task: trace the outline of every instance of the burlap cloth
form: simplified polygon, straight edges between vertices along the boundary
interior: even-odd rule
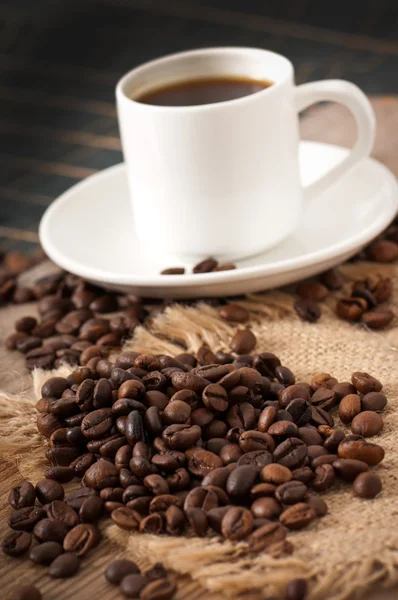
[[[275,352],[295,373],[298,380],[308,380],[315,371],[326,371],[341,381],[348,380],[354,370],[368,371],[384,383],[389,402],[384,418],[386,423],[379,439],[386,451],[385,459],[377,469],[383,484],[383,492],[373,502],[354,498],[350,486],[339,484],[325,495],[329,506],[329,513],[306,529],[288,536],[296,548],[292,556],[274,559],[264,552],[254,556],[247,554],[246,542],[236,544],[214,537],[210,539],[129,534],[108,523],[103,527],[105,535],[127,549],[129,556],[144,565],[160,561],[183,577],[186,593],[180,592],[179,598],[234,598],[241,595],[247,598],[261,598],[282,595],[287,582],[294,577],[307,577],[310,582],[310,600],[341,600],[355,596],[359,597],[376,582],[383,586],[392,587],[398,583],[398,456],[396,450],[398,439],[398,319],[386,332],[378,333],[338,320],[333,312],[336,296],[331,297],[323,306],[323,316],[317,324],[310,324],[300,321],[292,309],[293,301],[291,294],[276,291],[264,294],[256,294],[239,303],[250,310],[251,326],[258,340],[257,350]],[[33,384],[23,365],[22,356],[3,351],[1,368],[0,415],[0,453],[6,461],[16,461],[22,475],[35,482],[42,477],[45,445],[37,433],[35,403],[40,396],[41,384],[53,373],[40,371],[33,372]],[[176,354],[184,349],[195,352],[204,341],[214,349],[228,350],[234,328],[220,319],[216,309],[203,304],[194,307],[172,306],[153,320],[149,329],[139,328],[125,348],[152,352]],[[398,305],[398,267],[356,263],[342,267],[349,288],[350,281],[372,272],[379,272],[392,277],[394,284],[393,305]],[[12,323],[18,316],[35,313],[34,306],[3,308],[0,320],[0,335],[2,339],[12,330]],[[56,371],[63,376],[70,372],[69,366]],[[63,598],[81,597],[67,594]]]

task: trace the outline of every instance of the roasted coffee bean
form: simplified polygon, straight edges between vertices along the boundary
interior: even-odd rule
[[[334,422],[333,417],[325,410],[321,408],[315,406],[311,406],[311,422],[317,426],[323,425],[327,425],[333,428]]]
[[[166,407],[163,413],[163,419],[166,424],[182,424],[187,422],[191,414],[191,407],[186,403],[182,401],[176,400],[169,403]],[[151,407],[152,409],[156,409],[156,407]],[[222,391],[226,394],[225,390]],[[160,434],[162,427],[159,432]],[[150,432],[153,434],[153,431]]]
[[[267,432],[269,427],[273,423],[276,418],[277,412],[276,408],[272,406],[266,406],[262,411],[259,416],[258,421],[258,430],[262,432]]]
[[[218,262],[212,258],[208,258],[195,265],[193,268],[193,272],[194,274],[207,273],[212,271],[218,266]]]
[[[148,584],[148,580],[145,576],[138,574],[131,574],[124,577],[121,582],[120,587],[123,595],[128,598],[137,598],[142,596],[140,594],[144,587]]]
[[[55,541],[61,544],[66,535],[68,531],[68,527],[63,521],[56,519],[51,519],[45,518],[40,521],[35,525],[33,529],[33,533],[36,539],[40,542]]]
[[[85,473],[96,461],[94,454],[90,453],[85,453],[85,454],[78,456],[74,461],[70,463],[70,466],[73,470],[76,476],[83,476]]]
[[[68,528],[71,528],[78,524],[79,520],[77,514],[73,508],[65,502],[58,500],[54,500],[46,506],[46,512],[49,519],[62,521]]]
[[[267,523],[254,531],[249,538],[249,550],[252,552],[260,552],[267,549],[272,545],[285,539],[287,530],[278,523]]]
[[[86,484],[94,489],[100,490],[107,487],[116,487],[118,483],[118,476],[116,468],[111,462],[101,460],[95,463],[86,470],[84,478]]]
[[[384,308],[377,308],[371,311],[365,312],[362,316],[362,320],[365,324],[369,328],[374,330],[383,329],[389,325],[393,320],[395,315],[390,309]]]
[[[79,557],[71,553],[63,553],[55,558],[51,563],[49,567],[48,573],[50,577],[57,578],[67,578],[75,575],[78,570],[80,566],[80,562]]]
[[[312,426],[305,426],[299,428],[299,437],[307,446],[314,445],[321,445],[323,441],[322,436],[318,432],[316,428]]]
[[[111,408],[102,408],[88,413],[84,418],[81,425],[82,432],[85,437],[90,440],[101,438],[108,434],[113,425]]]
[[[186,520],[183,511],[178,506],[174,505],[170,505],[167,509],[165,513],[166,531],[171,535],[179,535],[184,531],[185,525]]]
[[[55,416],[60,419],[64,419],[65,417],[69,417],[77,413],[79,409],[76,403],[76,398],[74,394],[69,397],[63,397],[57,400],[51,401],[49,408],[49,412]]]
[[[23,586],[18,588],[13,591],[12,595],[7,598],[10,600],[42,600],[42,595],[40,591],[33,585]]]
[[[188,464],[188,470],[195,475],[199,477],[203,477],[209,472],[215,469],[223,466],[223,461],[220,457],[213,453],[202,449],[198,449],[198,451],[189,459]]]
[[[42,345],[42,339],[37,336],[28,335],[20,338],[16,343],[16,349],[21,352],[25,354],[32,350],[37,348]]]
[[[257,343],[257,339],[251,330],[247,329],[243,329],[236,332],[232,339],[231,344],[231,350],[236,353],[240,355],[244,354],[248,354],[255,348]]]
[[[217,507],[219,505],[219,501],[217,493],[213,490],[208,488],[201,487],[197,487],[192,489],[188,494],[184,502],[184,509],[185,513],[189,508],[202,508],[206,512],[212,509]]]
[[[311,300],[316,302],[320,302],[324,300],[328,295],[328,289],[321,283],[316,282],[304,281],[299,284],[296,291],[298,295],[302,298]]]
[[[312,405],[322,409],[328,411],[338,404],[337,396],[333,390],[326,387],[321,387],[315,391],[311,398],[311,403]]]
[[[287,420],[278,420],[269,427],[268,432],[271,435],[275,437],[285,438],[288,437],[296,437],[298,434],[298,428],[296,424]]]
[[[284,366],[278,366],[275,370],[275,376],[278,381],[282,384],[286,386],[290,386],[295,384],[295,377],[291,370]]]
[[[77,525],[66,534],[63,543],[64,552],[70,552],[79,557],[85,556],[90,550],[98,544],[101,538],[101,534],[98,528],[91,524],[86,523],[82,523]]]
[[[46,381],[42,387],[41,392],[42,397],[45,398],[57,399],[61,398],[62,394],[65,390],[69,388],[69,384],[66,378],[60,377],[52,377]]]
[[[71,447],[65,446],[60,446],[58,447],[48,448],[45,453],[46,458],[55,466],[69,466],[79,455],[79,449]]]
[[[204,344],[198,349],[197,354],[197,359],[199,364],[202,365],[207,365],[214,364],[215,359],[215,355],[214,354],[206,344]]]
[[[152,474],[145,477],[143,482],[145,487],[151,492],[155,495],[169,494],[169,486],[165,478],[156,474]]]
[[[239,445],[242,451],[245,453],[256,451],[267,451],[272,452],[275,447],[275,443],[271,435],[267,433],[263,433],[258,431],[253,430],[249,430],[241,434],[239,438]]]
[[[251,488],[250,493],[251,499],[255,499],[263,497],[273,497],[276,489],[275,485],[268,483],[258,483]]]
[[[203,537],[206,533],[208,526],[208,519],[206,514],[204,510],[200,508],[188,508],[185,512],[188,522],[196,536]]]
[[[181,275],[185,273],[185,268],[181,267],[170,267],[172,268],[167,268],[161,271],[160,274],[163,275]]]
[[[256,480],[258,471],[253,465],[244,465],[234,469],[229,475],[226,485],[226,490],[229,495],[233,497],[242,497],[246,496]]]
[[[316,491],[321,492],[326,490],[330,488],[334,484],[335,478],[335,472],[333,466],[330,464],[323,464],[316,467],[315,470],[315,476],[311,483],[312,486]]]
[[[285,596],[285,600],[305,600],[307,593],[308,588],[307,583],[305,579],[298,578],[293,580],[288,583],[286,590]]]
[[[283,504],[287,505],[294,504],[303,500],[307,492],[307,486],[299,481],[292,480],[282,484],[278,486],[275,492],[275,498]]]
[[[167,481],[171,491],[180,491],[185,489],[188,487],[190,479],[188,471],[183,468],[178,469],[172,474],[167,477]],[[203,479],[202,483],[203,485]]]
[[[165,495],[160,495],[153,498],[150,503],[149,508],[150,513],[158,512],[162,513],[166,511],[170,505],[175,505],[181,508],[182,506],[182,501],[176,494],[176,496],[169,494],[163,494]],[[199,487],[195,489],[200,489]]]
[[[305,502],[311,506],[315,511],[317,516],[320,517],[325,515],[328,511],[328,507],[326,503],[320,496],[312,494],[307,494],[305,498]]]
[[[160,578],[149,582],[140,592],[140,598],[143,600],[169,600],[173,597],[176,590],[175,584],[171,582],[168,578]]]
[[[316,469],[319,466],[326,464],[332,465],[335,460],[337,459],[337,455],[335,454],[330,454],[326,455],[322,455],[315,458],[311,460],[311,465],[312,469]]]
[[[132,447],[129,445],[124,445],[118,449],[115,455],[115,465],[117,470],[120,474],[120,471],[129,467],[129,464],[132,457]]]
[[[38,500],[41,504],[46,504],[51,502],[55,500],[62,500],[64,496],[64,490],[62,486],[56,481],[49,479],[41,479],[36,485],[35,490],[36,496]]]
[[[2,552],[9,556],[15,557],[19,557],[23,555],[29,548],[31,544],[32,540],[32,535],[25,531],[13,531],[6,535],[6,537],[2,540],[0,548],[1,548]]]
[[[347,459],[337,458],[332,464],[335,471],[340,477],[346,481],[352,482],[361,473],[368,471],[369,467],[367,463],[363,461],[354,459]]]
[[[134,484],[127,487],[123,492],[123,501],[125,504],[130,501],[134,499],[142,496],[149,495],[148,489],[142,485],[138,484]],[[119,501],[119,498],[108,498],[110,499]]]
[[[110,584],[119,585],[124,578],[128,575],[141,573],[138,566],[132,561],[125,559],[118,559],[109,564],[105,572],[105,577]]]
[[[292,475],[291,470],[281,464],[269,464],[263,468],[260,474],[261,480],[266,483],[270,483],[274,485],[279,486],[288,482],[292,479]]]
[[[383,263],[389,263],[394,261],[398,256],[398,244],[390,240],[384,239],[377,239],[370,244],[366,249],[367,256],[372,260]]]
[[[248,452],[241,456],[238,461],[237,466],[240,467],[244,465],[250,465],[256,468],[259,473],[264,467],[272,462],[272,454],[265,450],[258,450],[256,451]]]
[[[338,457],[346,459],[354,459],[362,461],[371,466],[377,465],[383,460],[385,452],[381,446],[367,442],[364,440],[343,440],[338,447]]]
[[[336,308],[336,312],[339,318],[350,321],[358,321],[366,311],[368,307],[366,300],[360,297],[345,297],[340,299],[337,303]]]
[[[318,304],[314,300],[307,298],[309,299],[299,298],[294,303],[294,308],[299,317],[304,321],[312,323],[318,321],[321,316],[321,310]]]
[[[38,522],[45,517],[45,513],[43,509],[39,507],[32,506],[23,508],[17,510],[11,514],[8,520],[8,524],[10,528],[19,531],[31,531]]]
[[[369,472],[360,473],[355,479],[353,484],[353,488],[354,494],[362,498],[370,499],[375,497],[381,492],[382,486],[381,480],[377,474],[369,471]]]
[[[124,490],[126,488],[120,487],[112,488],[111,487],[107,488],[101,489],[99,498],[105,501],[113,501],[122,502]],[[130,482],[129,481],[129,485],[135,485]],[[139,484],[139,480],[137,478],[137,484]],[[93,498],[98,498],[97,496]]]
[[[292,384],[287,387],[282,389],[279,394],[279,403],[282,408],[286,408],[292,401],[298,398],[309,401],[310,399],[310,395],[308,389],[301,384]]]
[[[319,372],[312,376],[311,385],[312,389],[316,392],[321,388],[331,389],[338,383],[336,379],[332,377],[329,373]],[[313,404],[313,395],[311,401]]]
[[[351,429],[354,434],[360,435],[364,437],[370,437],[378,434],[382,429],[384,425],[383,420],[378,413],[370,411],[364,411],[354,417],[351,424]]]
[[[229,409],[226,416],[226,420],[228,424],[231,428],[237,428],[247,430],[251,430],[254,426],[256,421],[256,417],[254,408],[251,404],[247,402],[242,402],[244,403],[234,405]]]
[[[330,290],[335,291],[340,290],[343,286],[344,280],[340,272],[337,269],[333,268],[320,274],[319,278],[322,284],[326,286]]]
[[[96,383],[91,379],[85,379],[79,386],[76,395],[76,401],[81,410],[85,412],[89,411],[93,409],[93,396]]]
[[[219,313],[221,317],[230,322],[243,323],[249,320],[250,316],[249,312],[245,308],[240,306],[236,304],[227,304],[220,309]]]
[[[31,548],[29,555],[30,560],[36,564],[44,565],[48,565],[58,556],[63,553],[63,548],[61,544],[57,542],[50,541],[42,543]]]
[[[81,506],[86,498],[92,496],[98,495],[98,493],[93,489],[87,487],[83,487],[76,490],[70,492],[66,495],[65,499],[66,503],[74,509],[74,510],[79,511]]]
[[[276,462],[291,469],[295,469],[301,465],[307,456],[307,447],[303,441],[297,438],[293,437],[287,439],[276,447],[273,454],[273,457]]]
[[[163,529],[163,521],[162,517],[159,513],[155,512],[143,518],[140,523],[139,528],[139,533],[148,533],[156,535],[162,533]]]
[[[387,399],[385,395],[381,392],[369,392],[362,397],[361,402],[362,410],[367,411],[377,411],[377,412],[382,410],[386,407],[387,403]]]
[[[302,427],[310,422],[311,416],[311,404],[306,400],[302,398],[295,398],[286,406],[286,410],[291,416],[294,422],[298,427]]]
[[[351,423],[355,416],[361,412],[361,401],[360,397],[356,394],[349,394],[342,399],[339,405],[339,416],[342,422],[346,424]]]
[[[105,294],[93,300],[90,304],[90,309],[95,312],[102,313],[109,313],[118,310],[118,304],[116,295],[112,294]]]
[[[263,518],[272,520],[273,519],[278,518],[282,511],[282,507],[280,503],[274,498],[270,497],[262,497],[255,499],[251,506],[251,512],[255,518]]]
[[[289,529],[294,529],[292,530],[300,529],[306,526],[313,521],[316,516],[316,512],[310,505],[306,503],[300,502],[290,507],[283,512],[280,516],[280,522]]]
[[[382,388],[382,384],[376,379],[367,373],[363,372],[354,372],[351,379],[353,384],[357,391],[364,395],[373,392],[380,392]]]
[[[62,428],[63,426],[62,422],[58,418],[51,414],[47,414],[43,413],[38,415],[36,423],[38,431],[46,438],[50,438],[51,434],[58,429]]]
[[[231,507],[223,517],[221,525],[221,531],[223,536],[234,541],[242,539],[248,536],[251,532],[253,528],[253,516],[250,511],[242,507]]]
[[[343,429],[336,428],[338,429],[330,429],[324,442],[324,447],[332,452],[336,451],[340,442],[344,439],[345,433]],[[325,426],[320,426],[320,430]]]
[[[162,438],[169,448],[176,450],[184,450],[195,445],[201,436],[201,429],[196,425],[191,426],[183,424],[168,426],[162,433]]]
[[[335,392],[337,401],[341,401],[344,397],[350,394],[355,394],[356,392],[355,388],[354,387],[351,383],[347,382],[340,382],[333,386],[332,390]]]
[[[212,470],[207,473],[204,477],[201,483],[202,486],[206,486],[211,485],[225,489],[226,483],[229,476],[231,472],[225,467],[220,467]]]
[[[84,500],[81,506],[79,511],[79,515],[80,521],[86,523],[90,523],[98,521],[102,515],[104,510],[104,500],[97,496],[93,496]]]
[[[176,371],[171,374],[171,381],[173,386],[177,391],[182,390],[188,389],[193,391],[198,394],[201,394],[205,388],[211,382],[191,372]]]
[[[9,494],[8,499],[10,505],[15,509],[19,509],[34,505],[36,497],[35,487],[27,480],[23,480],[19,485],[12,488]]]
[[[215,384],[209,384],[203,391],[202,398],[205,405],[209,410],[216,412],[222,412],[226,411],[229,405],[228,400],[228,396],[227,392],[221,385]]]

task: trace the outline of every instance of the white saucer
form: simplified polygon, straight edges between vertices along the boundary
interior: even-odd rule
[[[159,256],[158,261],[141,246],[135,234],[129,202],[125,166],[120,164],[89,177],[63,194],[46,210],[40,225],[40,239],[45,251],[52,260],[63,268],[90,281],[115,290],[132,292],[143,296],[185,298],[234,295],[258,291],[280,286],[311,276],[342,262],[357,252],[389,224],[398,211],[398,186],[395,178],[389,170],[374,159],[366,159],[359,164],[339,183],[307,206],[300,225],[295,233],[276,247],[262,254],[237,262],[237,270],[195,275],[189,273],[191,265],[185,265],[188,274],[163,276],[159,274],[163,268],[182,265],[170,264]],[[311,182],[346,155],[347,150],[334,146],[310,142],[301,142],[300,159],[304,184]],[[264,222],[264,236],[268,226]]]

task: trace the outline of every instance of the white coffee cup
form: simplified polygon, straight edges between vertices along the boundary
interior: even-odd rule
[[[195,261],[211,256],[223,261],[229,261],[258,253],[275,245],[289,235],[297,227],[305,201],[312,201],[371,151],[375,133],[375,119],[372,107],[363,92],[354,84],[341,80],[327,80],[295,86],[293,65],[285,57],[262,49],[231,47],[222,47],[178,53],[149,62],[129,72],[117,84],[116,93],[119,122],[137,234],[149,251],[172,260]],[[346,105],[357,122],[358,139],[349,156],[310,186],[303,189],[300,179],[298,152],[299,145],[298,114],[310,105],[322,101],[333,101]],[[273,85],[253,94],[224,102],[194,106],[167,107],[141,103],[135,100],[150,91],[169,84],[218,76],[244,77],[272,81]]]

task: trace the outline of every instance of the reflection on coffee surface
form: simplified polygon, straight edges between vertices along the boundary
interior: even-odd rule
[[[259,80],[243,77],[216,77],[212,78],[204,78],[185,81],[166,85],[152,90],[137,98],[132,98],[139,102],[150,105],[167,106],[191,106],[216,103],[227,101],[247,96],[264,90],[272,85],[272,82],[265,80]]]

